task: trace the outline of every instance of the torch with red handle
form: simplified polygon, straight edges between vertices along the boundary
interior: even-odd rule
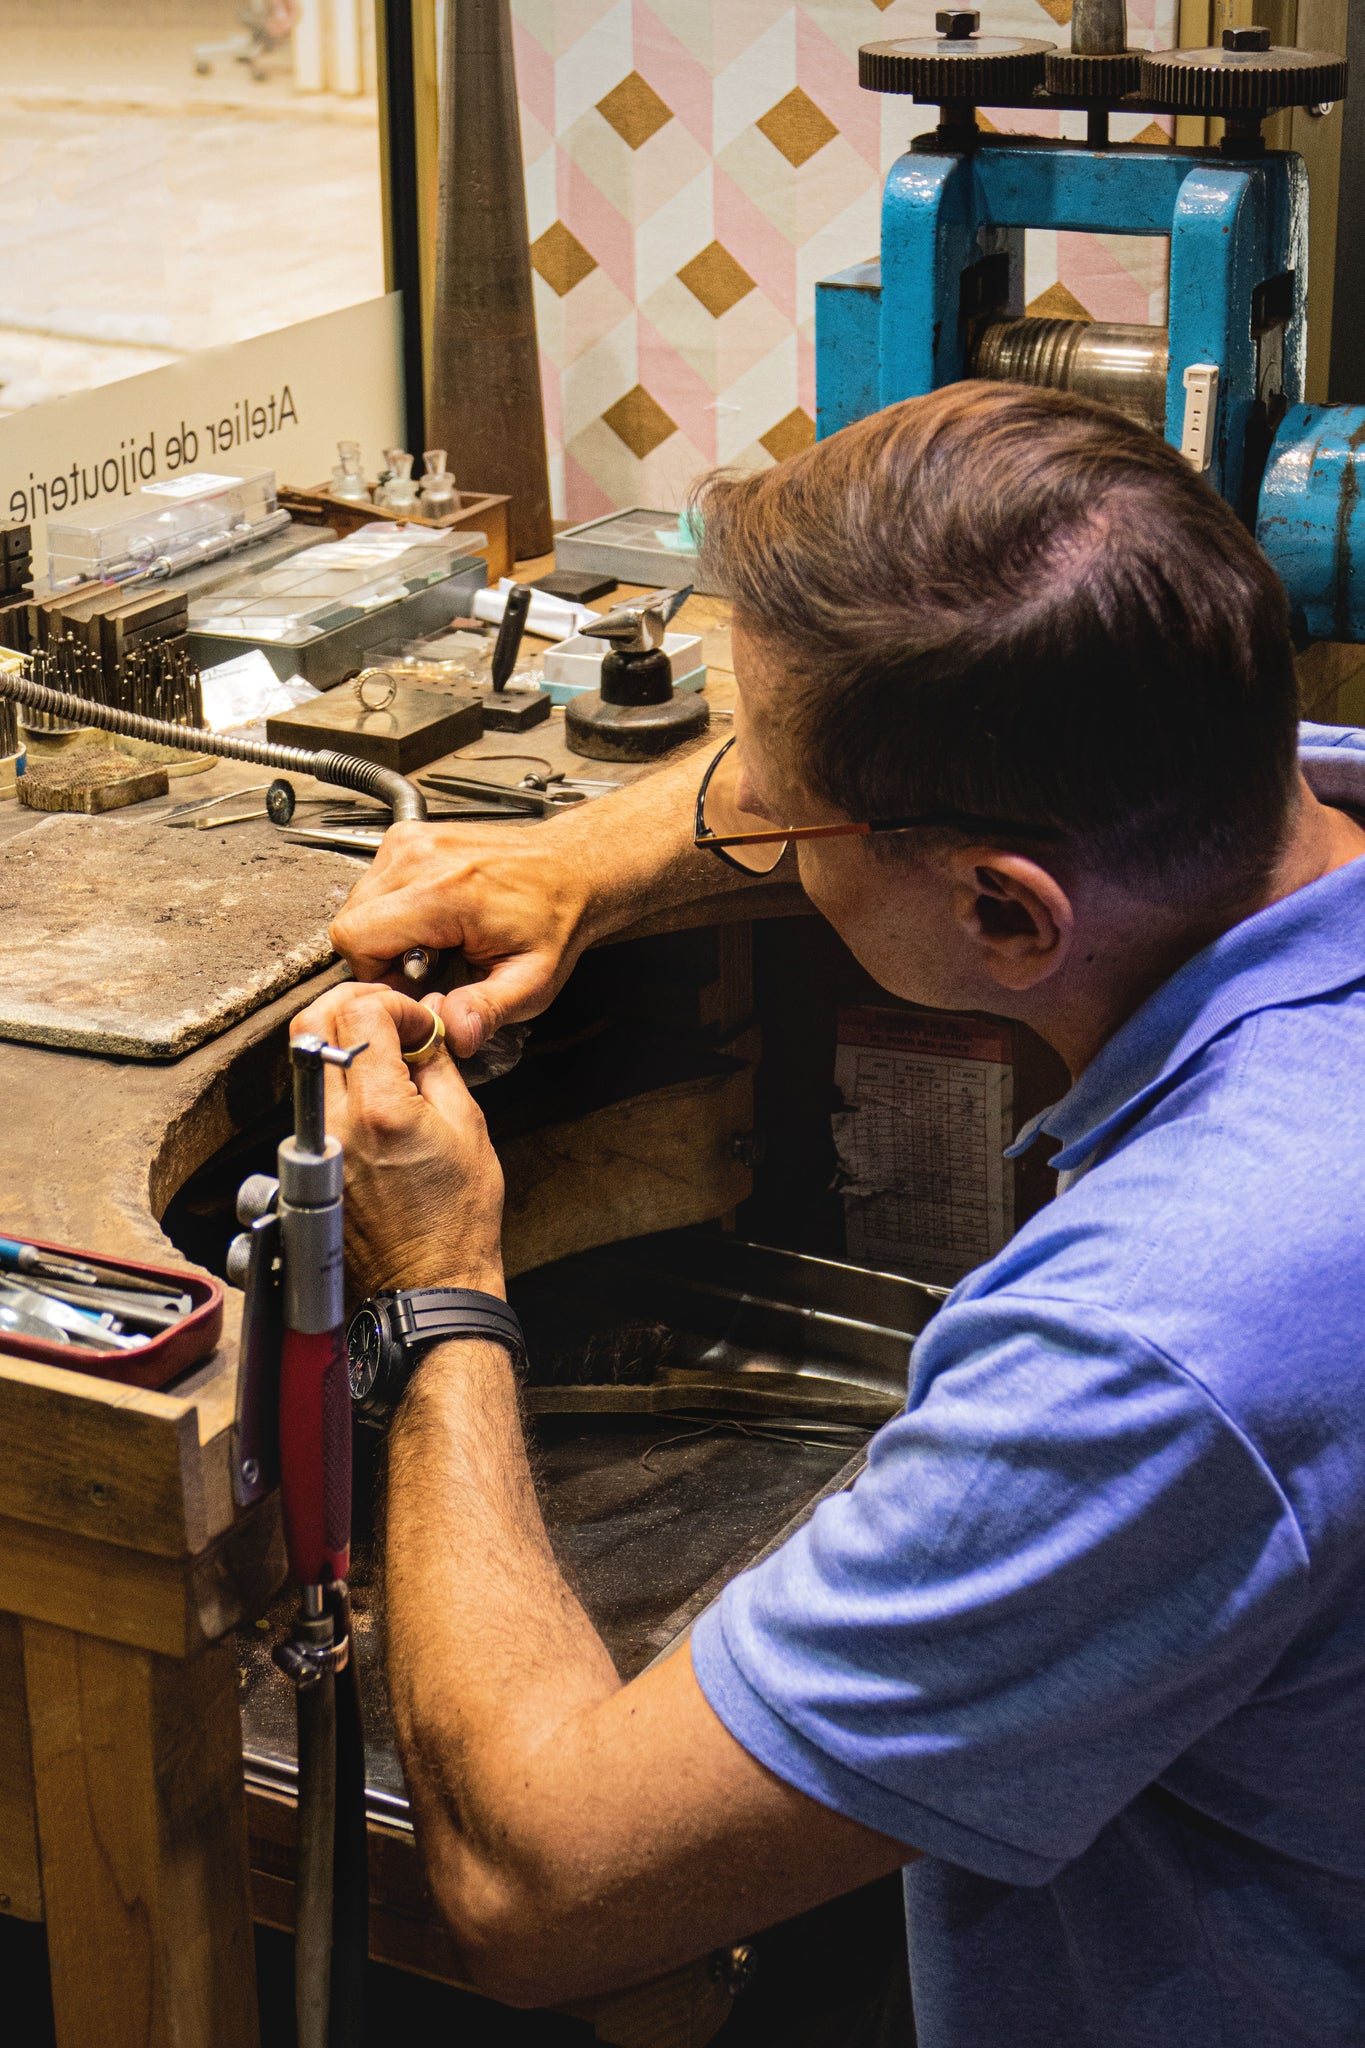
[[[325,1068],[347,1068],[364,1046],[343,1050],[312,1034],[292,1041],[295,1131],[278,1146],[278,1181],[255,1175],[239,1191],[238,1216],[248,1229],[229,1254],[229,1277],[241,1280],[245,1293],[233,1487],[242,1506],[260,1497],[278,1471],[290,1576],[301,1596],[292,1634],[273,1654],[296,1688],[298,1732],[298,1832],[295,1994],[298,2048],[340,2048],[359,2039],[368,1906],[363,1734],[347,1585],[351,1507],[351,1415],[345,1342],[342,1147],[325,1132]]]
[[[345,1581],[348,1573],[351,1502],[351,1417],[345,1341],[342,1147],[325,1129],[325,1066],[348,1067],[363,1047],[342,1050],[309,1033],[292,1041],[295,1130],[278,1148],[280,1243],[282,1262],[282,1335],[279,1422],[282,1502],[291,1578],[303,1589]]]

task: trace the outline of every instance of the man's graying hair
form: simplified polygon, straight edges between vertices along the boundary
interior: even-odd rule
[[[804,782],[852,819],[947,809],[1062,828],[1060,857],[1174,904],[1239,906],[1266,877],[1284,837],[1294,773],[1297,700],[1287,602],[1275,574],[1229,508],[1166,443],[1105,407],[1039,388],[962,383],[874,414],[771,470],[750,476],[715,474],[698,491],[708,585],[731,596],[739,623],[772,650],[791,677],[791,732]],[[880,842],[913,853],[918,834]]]

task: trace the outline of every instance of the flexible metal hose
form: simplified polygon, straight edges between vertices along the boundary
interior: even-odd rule
[[[150,742],[311,776],[320,781],[367,794],[389,805],[395,820],[425,819],[428,811],[424,794],[413,782],[395,771],[334,751],[316,751],[217,734],[93,702],[35,681],[16,670],[0,670],[0,695],[30,708],[76,720],[82,724]]]

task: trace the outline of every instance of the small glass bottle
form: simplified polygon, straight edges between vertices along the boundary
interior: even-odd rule
[[[433,449],[423,452],[424,472],[420,485],[423,517],[440,520],[458,510],[459,499],[454,477],[446,465],[447,450]]]
[[[359,444],[355,441],[341,440],[336,444],[339,460],[332,473],[331,493],[334,497],[360,502],[369,502],[371,494],[364,476]]]
[[[420,511],[421,501],[418,486],[412,477],[413,455],[398,449],[385,450],[386,461],[391,472],[389,480],[380,487],[377,500],[392,512],[413,513]]]

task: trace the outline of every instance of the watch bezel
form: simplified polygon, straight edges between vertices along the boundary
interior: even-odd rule
[[[346,1336],[348,1382],[353,1410],[364,1419],[385,1419],[391,1412],[397,1401],[389,1392],[395,1366],[406,1360],[406,1345],[393,1326],[391,1296],[377,1295],[368,1298],[355,1309],[348,1321]],[[373,1325],[377,1355],[374,1369],[363,1389],[358,1391],[352,1345],[353,1334],[364,1318]]]

